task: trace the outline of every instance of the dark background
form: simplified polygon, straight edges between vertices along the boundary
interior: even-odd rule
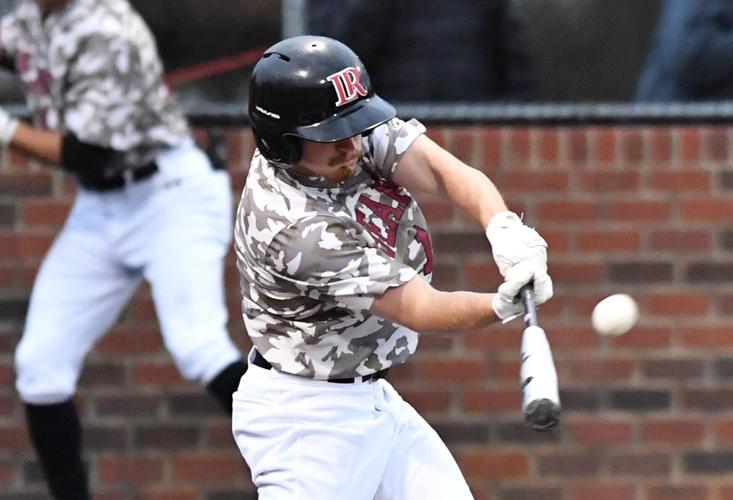
[[[651,42],[661,0],[513,0],[537,69],[540,87],[538,100],[545,102],[612,101],[621,102],[630,100]],[[171,71],[242,53],[248,50],[267,47],[281,36],[281,9],[284,2],[273,0],[131,0],[153,29],[167,70]],[[177,86],[176,90],[181,100],[189,102],[216,101],[244,102],[247,92],[248,66]],[[0,76],[0,98],[6,101],[21,101],[22,97],[9,73]],[[6,10],[14,0],[0,0],[0,10]]]

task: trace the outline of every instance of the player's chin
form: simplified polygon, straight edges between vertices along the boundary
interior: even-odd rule
[[[333,180],[338,183],[347,180],[352,177],[356,175],[358,169],[355,164],[347,164],[349,165],[344,165],[338,168],[334,176]]]

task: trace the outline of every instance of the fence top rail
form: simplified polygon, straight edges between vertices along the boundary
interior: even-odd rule
[[[733,124],[733,101],[712,102],[638,103],[549,103],[527,104],[496,104],[469,102],[439,103],[394,103],[399,116],[406,118],[416,118],[425,123],[444,125],[585,125],[593,124],[606,125],[647,124],[651,125],[696,124]],[[184,111],[194,125],[201,126],[249,126],[246,104],[211,102],[183,102]],[[11,104],[4,107],[12,114],[26,118],[30,115],[24,104]]]

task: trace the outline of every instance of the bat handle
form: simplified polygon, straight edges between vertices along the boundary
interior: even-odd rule
[[[526,326],[537,326],[539,325],[536,306],[534,300],[533,283],[528,283],[521,288],[519,295],[525,309],[525,314],[524,319]]]

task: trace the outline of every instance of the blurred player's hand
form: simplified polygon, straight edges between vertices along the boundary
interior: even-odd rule
[[[0,146],[7,146],[10,142],[13,136],[18,125],[18,120],[10,116],[8,112],[2,108],[0,108]]]
[[[546,271],[546,268],[531,261],[524,261],[510,267],[504,281],[499,287],[493,298],[492,304],[496,317],[503,321],[507,321],[524,313],[524,307],[518,297],[521,288],[528,283],[533,283],[535,305],[539,305],[549,300],[553,295],[553,283]]]
[[[521,220],[515,213],[508,211],[503,211],[494,216],[486,229],[486,235],[491,245],[494,260],[502,276],[506,279],[509,269],[521,262],[531,262],[537,270],[547,271],[547,242],[533,229],[523,224]]]

